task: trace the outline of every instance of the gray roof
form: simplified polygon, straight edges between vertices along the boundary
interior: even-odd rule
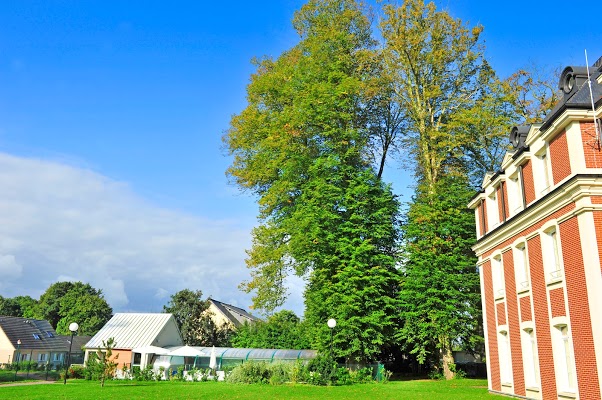
[[[544,131],[549,128],[555,119],[568,108],[579,109],[591,109],[592,105],[591,101],[589,84],[586,81],[581,84],[574,93],[571,94],[570,97],[564,96],[548,115],[544,118],[543,123],[540,129]],[[597,70],[592,66],[590,69],[590,77],[594,104],[596,108],[599,107],[602,102],[602,85],[597,82],[598,77],[602,74],[602,67]]]
[[[243,309],[209,298],[208,300],[216,306],[220,312],[222,312],[226,318],[227,318],[237,327],[242,325],[246,322],[253,322],[258,321],[261,319],[252,315]]]
[[[164,313],[116,313],[104,326],[85,346],[87,348],[103,348],[102,342],[106,341],[110,338],[114,338],[115,342],[115,348],[120,349],[129,349],[152,345],[154,341],[171,319],[175,323],[172,314]]]
[[[71,347],[71,352],[74,353],[78,353],[82,351],[82,349],[87,342],[93,337],[91,336],[74,336],[73,339],[73,343]],[[71,340],[71,336],[70,335],[68,336],[60,336],[66,343],[67,348],[69,348]]]
[[[18,339],[21,341],[20,349],[35,350],[46,350],[52,352],[68,352],[68,344],[57,334],[48,321],[25,318],[5,316],[0,316],[0,330],[4,332],[11,344],[16,348]]]

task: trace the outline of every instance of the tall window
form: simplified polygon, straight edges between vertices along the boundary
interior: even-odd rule
[[[504,222],[506,221],[508,212],[507,213],[506,206],[506,202],[504,190],[505,188],[505,183],[502,181],[498,187],[500,195],[499,196],[499,200],[501,204],[501,211],[502,215],[500,217],[501,221]]]
[[[500,378],[503,383],[510,383],[513,381],[512,376],[512,370],[510,352],[509,339],[507,331],[500,331],[498,335],[498,348],[499,352],[500,374]]]
[[[526,247],[526,243],[520,243],[515,247],[514,256],[515,269],[517,285],[517,290],[519,291],[527,289],[530,287],[529,266],[528,256]]]
[[[522,203],[522,209],[526,208],[526,199],[525,195],[524,178],[523,166],[522,165],[518,167],[518,178],[520,190],[520,195]]]
[[[572,352],[568,326],[564,324],[554,326],[553,333],[553,350],[557,368],[557,379],[559,387],[561,391],[575,391],[574,361],[573,352]]]
[[[492,275],[494,295],[495,299],[505,297],[503,270],[501,256],[498,255],[492,259]]]
[[[525,381],[526,386],[531,387],[539,387],[539,374],[537,348],[534,332],[532,328],[526,328],[521,331],[521,335]]]
[[[546,244],[544,251],[545,269],[548,275],[546,280],[557,280],[563,277],[562,268],[562,261],[560,255],[559,241],[556,228],[552,228],[544,231],[544,237]]]
[[[508,199],[509,205],[509,212],[512,216],[518,213],[524,208],[523,204],[520,174],[518,172],[509,177],[507,188]]]
[[[547,155],[544,151],[539,157],[542,172],[543,182],[543,187],[541,191],[542,194],[545,194],[549,192],[550,188],[550,179],[548,167],[547,162]]]
[[[47,354],[45,353],[40,353],[38,356],[38,361],[43,362],[47,361]]]

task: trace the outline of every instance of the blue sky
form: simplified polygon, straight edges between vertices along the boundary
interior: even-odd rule
[[[221,136],[228,127],[230,117],[245,107],[245,87],[253,70],[250,60],[256,56],[277,56],[298,41],[290,22],[294,11],[304,3],[297,0],[213,2],[22,0],[3,3],[0,19],[0,295],[11,297],[22,293],[36,297],[53,282],[64,279],[84,280],[102,289],[116,311],[159,311],[170,295],[183,288],[200,289],[206,295],[247,308],[251,298],[235,287],[249,276],[243,263],[256,213],[254,200],[228,184],[224,172],[230,162],[221,149]],[[545,68],[584,65],[584,49],[588,50],[590,64],[602,55],[602,37],[590,10],[558,1],[541,2],[452,0],[436,3],[464,21],[483,24],[487,58],[502,77],[532,63]],[[385,176],[408,201],[410,174],[392,165]],[[292,280],[289,308],[302,313],[302,281]]]

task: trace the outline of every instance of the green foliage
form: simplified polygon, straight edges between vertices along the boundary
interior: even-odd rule
[[[309,373],[309,379],[308,383],[316,385],[331,385],[337,383],[337,377],[338,367],[336,362],[333,358],[328,356],[319,355],[310,361],[307,366],[307,369]]]
[[[407,125],[403,144],[414,154],[416,175],[430,188],[445,172],[454,166],[449,157],[458,157],[458,151],[469,142],[468,136],[459,134],[450,123],[460,111],[474,106],[483,82],[479,77],[489,73],[490,69],[483,56],[484,48],[480,40],[481,26],[471,27],[444,11],[438,10],[433,2],[426,3],[422,0],[406,0],[400,5],[389,4],[384,7],[385,16],[380,23],[384,44],[382,54],[384,73],[389,78],[393,101],[405,116]],[[480,115],[473,115],[473,119],[479,119]]]
[[[19,304],[15,300],[11,298],[5,298],[0,295],[0,315],[7,316],[21,317],[22,315],[21,309]]]
[[[265,384],[270,383],[271,372],[270,369],[270,364],[263,362],[259,362],[249,361],[235,367],[226,377],[226,381],[230,383],[245,384]],[[281,374],[283,370],[279,369],[279,374]]]
[[[200,290],[194,291],[188,289],[184,289],[171,296],[169,303],[163,307],[164,312],[173,314],[182,335],[183,340],[186,345],[195,346],[213,346],[228,347],[230,343],[230,337],[232,334],[232,328],[227,324],[218,327],[213,320],[209,311],[210,301],[202,299],[202,293]]]
[[[474,243],[474,214],[465,207],[473,193],[464,177],[446,177],[435,185],[431,193],[423,186],[410,205],[404,228],[404,248],[403,283],[399,294],[403,324],[397,336],[417,358],[420,363],[429,361],[431,365],[438,365],[441,357],[451,356],[452,343],[468,348],[476,341],[479,333],[480,301],[479,277],[475,267],[476,258],[471,248]]]
[[[131,374],[132,374],[132,378],[138,381],[151,381],[156,380],[156,378],[152,365],[147,365],[143,370],[139,367],[132,367]]]
[[[328,1],[316,0],[307,2],[296,14],[293,23],[300,35],[301,42],[276,60],[261,60],[248,88],[249,106],[232,120],[230,129],[224,139],[234,161],[227,173],[240,187],[251,191],[259,197],[261,225],[253,230],[253,246],[248,252],[247,265],[251,270],[252,281],[243,283],[242,289],[254,293],[254,305],[269,312],[281,305],[286,296],[283,279],[291,273],[308,278],[305,295],[306,317],[313,347],[326,351],[330,344],[330,332],[324,323],[334,315],[340,316],[341,324],[335,332],[336,352],[338,356],[367,360],[379,353],[381,345],[390,341],[396,325],[395,296],[397,282],[395,253],[398,204],[389,187],[382,182],[369,163],[372,153],[368,146],[371,133],[362,107],[367,95],[365,90],[372,78],[371,71],[373,41],[370,36],[369,22],[357,2],[349,0]]]
[[[118,354],[113,357],[113,351],[115,343],[114,338],[109,338],[106,342],[102,340],[102,348],[98,349],[95,353],[90,353],[86,365],[86,379],[91,380],[99,380],[102,388],[104,387],[105,381],[114,377],[117,369],[117,365]]]
[[[13,298],[5,298],[0,295],[0,315],[17,317],[30,318],[35,318],[35,309],[37,306],[37,301],[29,296],[17,296]]]
[[[85,368],[84,366],[78,365],[71,365],[68,370],[68,378],[73,379],[83,379],[86,377]]]
[[[113,310],[105,300],[101,290],[93,288],[90,284],[79,282],[58,282],[51,285],[41,297],[35,310],[35,318],[40,319],[45,319],[54,327],[59,334],[67,335],[71,333],[68,328],[71,323],[76,321],[79,325],[78,335],[95,335],[111,317]]]
[[[282,310],[268,317],[267,321],[258,321],[251,323],[246,323],[238,328],[234,334],[231,343],[233,347],[250,348],[298,349],[306,349],[310,348],[310,344],[307,324],[302,322],[292,311]]]

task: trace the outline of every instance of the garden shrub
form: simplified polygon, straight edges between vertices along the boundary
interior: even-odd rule
[[[262,384],[269,383],[270,375],[268,364],[265,362],[258,362],[248,361],[234,368],[227,376],[226,381],[232,383],[248,384],[255,383],[260,383]]]
[[[337,364],[331,357],[319,355],[310,361],[307,366],[307,369],[309,373],[309,378],[308,383],[316,385],[331,385],[336,383]]]
[[[287,382],[291,381],[291,373],[293,365],[294,364],[277,363],[273,364],[270,364],[269,368],[270,376],[269,380],[270,384],[276,385],[283,384]]]
[[[293,364],[291,365],[290,378],[290,382],[295,383],[308,382],[309,377],[309,373],[306,365],[302,361],[298,360]]]
[[[85,377],[85,367],[80,365],[71,365],[68,371],[68,378],[73,379],[84,379]]]

